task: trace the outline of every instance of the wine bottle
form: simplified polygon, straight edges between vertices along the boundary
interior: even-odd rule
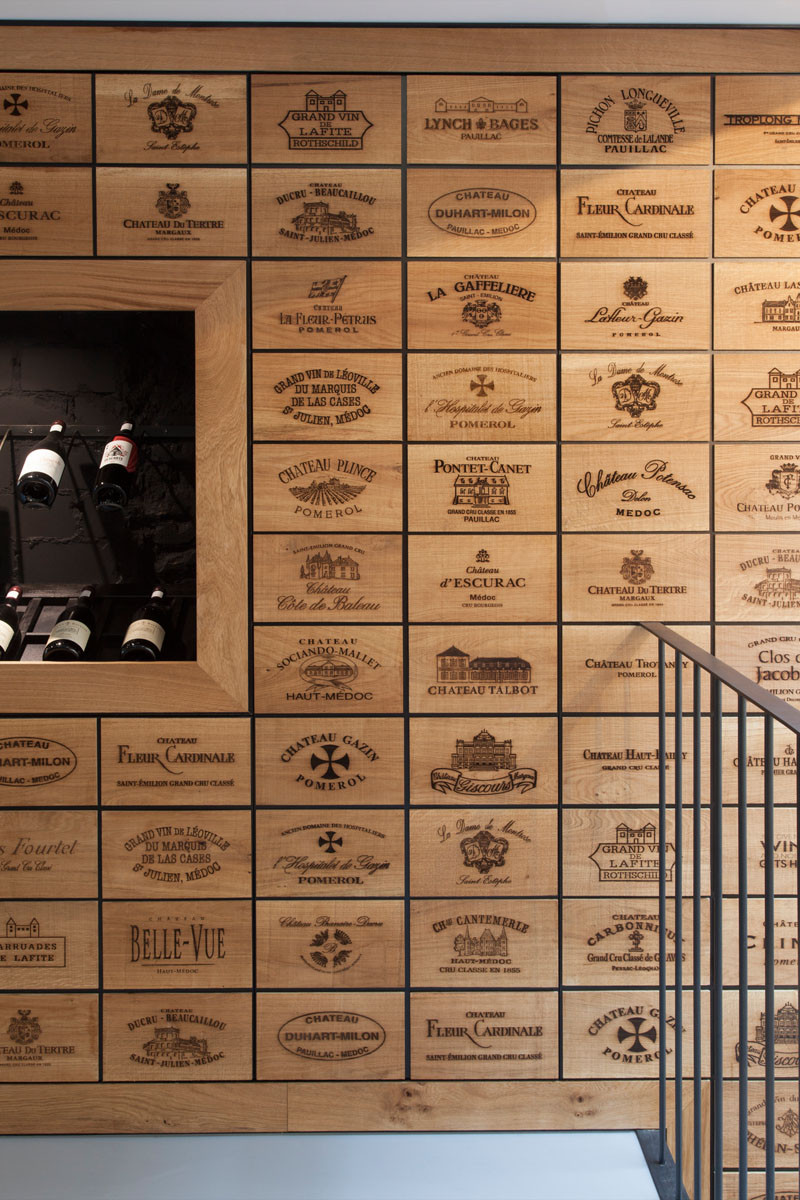
[[[125,422],[121,425],[119,433],[105,445],[93,489],[93,501],[100,510],[120,510],[126,506],[134,484],[138,463],[138,447],[130,435],[133,429],[133,422]]]
[[[29,452],[24,461],[17,483],[17,492],[22,502],[34,506],[51,507],[56,498],[60,481],[66,464],[66,458],[63,446],[66,424],[63,420],[52,423],[48,435]]]
[[[95,628],[95,617],[90,606],[94,588],[84,588],[75,602],[67,605],[60,615],[50,634],[43,652],[43,661],[72,661],[84,658],[86,650]]]
[[[10,587],[5,596],[5,600],[0,605],[0,659],[5,659],[11,646],[19,632],[19,623],[17,611],[17,604],[22,594],[22,588],[17,585]]]
[[[169,625],[169,608],[164,599],[164,590],[156,586],[148,600],[135,612],[123,638],[120,654],[122,659],[129,661],[150,661],[160,658]]]

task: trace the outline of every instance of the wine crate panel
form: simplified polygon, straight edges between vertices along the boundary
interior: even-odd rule
[[[709,529],[709,458],[707,446],[694,445],[667,448],[657,445],[610,446],[589,444],[565,446],[562,451],[562,525],[566,532],[615,532],[627,530],[641,535],[642,529],[661,531],[693,531]]]
[[[174,989],[231,989],[251,987],[253,982],[251,917],[252,900],[208,901],[183,897],[169,902],[136,901],[132,902],[111,901],[103,904],[103,963],[104,985],[109,989],[141,990]]]
[[[673,1057],[676,1037],[676,1021],[673,995],[668,993],[666,1019],[667,1026],[666,1045],[660,1045],[660,1014],[658,991],[606,991],[571,992],[565,993],[563,1013],[564,1033],[564,1074],[566,1078],[582,1077],[631,1079],[658,1076],[661,1054]],[[692,1045],[694,1017],[691,1004],[687,999],[683,1006],[681,1034],[687,1049]],[[706,1018],[702,1024],[704,1071],[707,1071],[709,1037]],[[692,1075],[692,1061],[689,1053],[684,1053],[684,1070],[687,1077]]]
[[[796,896],[797,852],[797,815],[793,809],[780,807],[774,809],[774,836],[772,856],[774,872],[774,892],[776,896]],[[747,847],[748,893],[764,896],[766,845],[764,838],[764,810],[754,804],[748,808],[747,823]],[[723,892],[735,895],[738,891],[738,870],[737,866],[738,844],[737,812],[729,807],[723,814]]]
[[[2,842],[0,846],[0,873],[3,879],[2,890],[6,897],[15,899],[64,898],[89,898],[97,895],[97,817],[93,813],[62,811],[8,810],[2,816]]]
[[[557,722],[553,717],[496,717],[484,723],[480,715],[472,718],[411,718],[410,730],[411,803],[429,806],[439,805],[451,806],[456,803],[551,805],[558,802]]]
[[[710,429],[710,361],[707,355],[671,353],[649,356],[595,352],[591,354],[566,354],[562,356],[562,398],[561,431],[563,440],[574,442],[707,441]]]
[[[133,899],[141,895],[157,898],[191,897],[216,898],[250,895],[250,814],[243,812],[199,810],[148,810],[140,811],[107,811],[103,817],[103,894],[106,899]]]
[[[557,606],[556,553],[556,536],[517,536],[472,534],[456,538],[434,535],[410,537],[408,546],[409,616],[411,621],[474,621],[531,622],[555,620]]]
[[[585,626],[566,626],[563,633],[564,655],[564,711],[581,713],[655,713],[658,709],[658,645],[651,633],[635,627]],[[706,650],[711,648],[708,626],[672,627]],[[675,656],[668,646],[664,654],[667,676],[667,711],[673,705]],[[682,691],[684,708],[690,708],[692,693],[692,667],[684,658],[682,664],[684,682]],[[703,686],[704,698],[708,689]]]
[[[660,925],[658,903],[619,898],[565,901],[563,907],[564,982],[568,986],[591,987],[658,986]],[[684,984],[692,984],[693,901],[684,901],[682,908],[683,934],[679,951],[673,900],[667,900],[665,925],[668,971],[672,972],[679,952]],[[703,937],[708,935],[708,910],[704,902],[702,912]]]
[[[552,712],[556,707],[556,627],[484,625],[480,626],[443,626],[413,627],[410,631],[410,703],[412,711],[449,713],[456,712],[483,714],[489,713]]]
[[[796,806],[797,801],[796,781],[797,759],[796,747],[791,736],[778,724],[774,730],[773,755],[773,800],[776,805]],[[747,792],[749,804],[763,804],[765,780],[764,762],[763,717],[754,714],[747,719],[746,742],[747,753],[746,764]],[[737,721],[732,717],[724,717],[722,723],[722,734],[723,770],[728,772],[731,779],[739,767]],[[737,791],[732,787],[723,794],[723,804],[737,804]]]
[[[404,793],[404,736],[402,718],[336,717],[327,721],[311,716],[299,719],[261,719],[256,721],[256,803],[261,806],[291,805],[298,806],[365,805],[402,805]]]
[[[92,250],[92,172],[87,168],[10,166],[2,165],[0,169],[0,255],[17,256],[89,255]]]
[[[483,256],[544,258],[556,256],[556,180],[554,171],[534,170],[503,170],[479,171],[470,167],[450,170],[413,169],[408,172],[407,224],[408,254],[413,257],[444,257],[463,258]]]
[[[498,900],[471,906],[459,900],[411,902],[411,987],[554,988],[558,978],[557,944],[552,935],[557,923],[557,905],[555,901]]]
[[[765,1079],[769,1057],[766,1047],[766,999],[764,991],[752,989],[746,992],[747,999],[748,1027],[747,1040],[743,1045],[738,1035],[740,993],[738,989],[723,992],[723,1072],[727,1077],[738,1078],[740,1061],[744,1058],[748,1064],[748,1074],[750,1079]],[[792,1024],[796,1026],[798,994],[795,986],[795,990],[777,989],[774,994],[775,1043],[773,1056],[776,1079],[795,1079],[800,1065],[796,1035],[793,1031]]]
[[[732,262],[716,262],[714,269],[714,346],[721,350],[767,350],[784,355],[797,347],[800,316],[796,308],[797,295],[800,290],[800,276],[790,263],[780,264],[767,259]]]
[[[254,445],[253,450],[254,526],[256,530],[317,530],[326,526],[337,531],[398,530],[402,524],[403,481],[401,448],[384,444],[359,444],[351,446],[327,443],[311,447],[284,445]]]
[[[400,257],[401,248],[400,171],[372,170],[320,170],[316,168],[253,170],[251,186],[253,214],[253,255],[260,256],[333,258],[344,255],[383,257]]]
[[[336,713],[344,709],[358,713],[402,712],[403,694],[402,665],[402,628],[389,626],[326,626],[312,629],[302,626],[260,626],[254,630],[254,649],[257,711],[289,715],[293,713]]]
[[[408,266],[408,339],[410,349],[446,349],[468,351],[479,345],[485,350],[520,350],[553,349],[556,338],[556,270],[554,262],[485,261],[469,264],[439,260],[424,262],[410,262]]]
[[[68,1083],[97,1080],[99,1076],[99,1057],[98,998],[96,994],[64,992],[60,994],[22,993],[0,993],[0,1027],[5,1032],[0,1048],[0,1081],[7,1083]]]
[[[797,907],[795,898],[781,897],[774,899],[774,963],[775,981],[778,986],[796,986],[798,964]],[[766,929],[763,900],[749,897],[747,909],[748,982],[751,987],[761,986],[765,979],[766,954],[765,949]],[[727,986],[739,987],[738,957],[739,916],[737,899],[723,899],[723,981]]]
[[[794,529],[800,509],[800,457],[791,447],[730,445],[715,447],[715,527],[720,532],[747,532],[757,529],[776,535]]]
[[[799,535],[770,529],[757,535],[719,536],[715,538],[716,556],[716,618],[721,621],[737,621],[792,620],[800,610],[800,590],[795,583],[795,578],[800,579],[800,539]],[[754,457],[755,447],[749,447],[750,457]],[[786,507],[782,501],[776,507]]]
[[[190,994],[160,993],[105,995],[103,1002],[103,1078],[109,1081],[139,1081],[156,1082],[162,1080],[189,1082],[212,1080],[250,1079],[252,1071],[252,997],[246,994],[194,992]]]
[[[628,76],[609,76],[563,77],[561,111],[562,161],[566,163],[589,163],[620,167],[707,163],[711,152],[709,79],[686,76],[647,76],[637,74]]]
[[[556,434],[556,363],[554,355],[492,354],[486,356],[467,354],[457,357],[441,354],[413,354],[408,356],[408,426],[410,441],[470,441],[479,435],[483,442],[510,441],[554,441]]]
[[[711,225],[710,181],[706,169],[678,169],[667,172],[639,168],[631,171],[570,171],[563,174],[561,198],[561,254],[566,257],[628,257],[632,254],[673,258],[704,258],[709,254]]]
[[[343,441],[355,440],[394,441],[402,438],[402,361],[398,354],[324,354],[316,351],[312,354],[258,354],[253,357],[253,435],[256,440],[324,441],[334,435]]]
[[[717,439],[723,441],[800,441],[800,381],[797,358],[791,353],[779,352],[770,354],[725,353],[716,356],[714,376],[714,420]]]
[[[338,259],[318,262],[254,262],[252,268],[253,294],[253,341],[256,348],[288,350],[397,350],[401,348],[400,264],[393,262],[365,262],[357,260]]]
[[[350,988],[402,988],[405,977],[403,902],[387,900],[333,900],[262,901],[257,904],[257,986],[261,988],[328,988],[332,991]]]
[[[229,257],[246,255],[247,241],[247,175],[245,170],[189,168],[176,171],[173,164],[160,169],[112,167],[98,168],[96,173],[98,254],[119,256],[200,256]],[[167,176],[177,178],[177,182],[166,182]]]
[[[340,895],[348,898],[397,896],[403,893],[405,843],[402,812],[362,809],[349,811],[259,810],[256,821],[257,853],[256,891],[259,896],[281,898],[287,895]]]
[[[556,81],[554,77],[538,77],[527,75],[411,75],[407,81],[407,120],[406,131],[408,161],[414,163],[435,163],[454,162],[481,165],[485,163],[553,163],[556,158]]]
[[[456,1070],[460,1078],[483,1079],[552,1079],[558,1076],[558,1000],[555,992],[449,994],[440,992],[418,992],[411,995],[411,1033],[412,1075],[420,1079],[450,1079]]]
[[[796,1172],[790,1170],[785,1172],[775,1171],[775,1184],[776,1196],[780,1196],[784,1200],[800,1200],[800,1193],[798,1193]],[[747,1200],[766,1200],[767,1188],[765,1174],[761,1171],[748,1171],[747,1178]],[[738,1200],[739,1194],[739,1171],[730,1171],[723,1174],[723,1200]]]
[[[328,620],[351,622],[370,620],[395,622],[402,620],[402,538],[398,535],[354,535],[350,537],[324,537],[304,535],[261,535],[253,539],[254,602],[253,614],[256,621],[305,621],[312,623]]]
[[[88,989],[98,987],[98,916],[96,903],[91,902],[39,901],[25,900],[4,901],[0,906],[0,986],[3,990],[18,988],[23,990]]]
[[[779,79],[772,75],[718,75],[715,82],[715,158],[718,163],[793,165],[800,160],[800,82],[792,74]]]
[[[404,1077],[404,997],[402,992],[351,992],[341,995],[319,992],[259,994],[257,998],[257,1070],[259,1079],[329,1080],[334,1079],[396,1079]]]
[[[96,722],[87,720],[6,719],[0,722],[0,806],[59,806],[80,807],[97,805]]]
[[[562,823],[564,890],[565,895],[576,897],[600,896],[657,897],[660,880],[658,814],[651,809],[582,808],[565,810]],[[686,894],[692,893],[691,841],[693,834],[693,815],[687,811],[684,815],[683,887]],[[669,889],[675,880],[676,860],[673,816],[667,815],[664,876]],[[703,891],[707,891],[707,865],[703,862]],[[708,817],[704,813],[704,836]]]
[[[706,263],[621,261],[612,263],[567,261],[561,264],[561,301],[562,347],[569,350],[598,348],[613,352],[620,344],[625,348],[640,346],[647,351],[706,349],[710,348],[710,310],[711,288],[710,270]]]
[[[800,1150],[797,1115],[800,1102],[800,1090],[796,1082],[777,1080],[775,1087],[775,1123],[774,1130],[775,1166],[788,1172],[792,1183],[786,1199],[791,1200],[793,1187],[796,1195],[797,1161]],[[764,1168],[766,1143],[766,1099],[763,1085],[754,1081],[748,1088],[747,1133],[749,1166]],[[739,1168],[738,1126],[739,1084],[731,1081],[723,1084],[723,1162],[726,1168]],[[762,1199],[766,1194],[765,1188],[761,1193]]]
[[[489,525],[491,532],[527,532],[533,529],[554,530],[556,523],[555,448],[550,446],[522,446],[511,443],[495,446],[490,454],[483,445],[451,446],[447,444],[408,446],[409,495],[408,500],[409,528],[414,531],[471,532],[476,525]]]
[[[659,743],[657,717],[566,717],[563,724],[563,799],[565,804],[591,805],[628,803],[638,805],[658,805]],[[683,770],[686,804],[692,800],[693,732],[691,720],[685,719],[682,725],[681,763]],[[676,754],[674,743],[674,720],[667,722],[666,765],[668,795],[674,796],[674,773]],[[703,728],[703,758],[708,754],[708,730]]]
[[[0,76],[0,93],[3,98],[3,119],[0,128],[0,161],[29,162],[90,162],[92,157],[91,76],[84,74],[26,72],[3,72]]]
[[[177,163],[245,163],[247,159],[246,121],[247,117],[247,83],[244,75],[179,75],[140,74],[130,75],[98,74],[95,87],[97,156],[100,162],[140,163],[167,168]]]
[[[101,721],[102,801],[106,806],[161,805],[167,802],[184,805],[250,805],[250,726],[246,720],[189,719],[164,721],[160,719],[119,720],[108,718]]]
[[[464,808],[432,811],[416,809],[410,814],[411,877],[410,894],[417,897],[438,896],[464,897],[499,896],[553,896],[557,890],[557,814],[550,810]]]
[[[763,624],[758,625],[722,626],[717,629],[716,642],[716,654],[754,682],[791,704],[800,703],[800,634],[793,628],[784,626],[779,629]]]
[[[657,620],[662,622],[709,620],[710,582],[708,576],[710,537],[700,534],[653,534],[643,538],[637,532],[642,549],[630,548],[631,534],[609,534],[601,538],[594,535],[571,535],[563,539],[563,572],[569,583],[568,597],[563,602],[563,618],[572,621]]]
[[[797,256],[797,245],[800,235],[792,213],[798,203],[799,171],[774,167],[762,167],[757,170],[716,170],[715,175],[715,254],[719,257],[751,257],[768,255],[777,258],[791,258]]]
[[[348,163],[359,165],[371,163],[399,163],[401,156],[401,87],[399,78],[376,75],[255,75],[251,80],[252,157],[255,162]]]

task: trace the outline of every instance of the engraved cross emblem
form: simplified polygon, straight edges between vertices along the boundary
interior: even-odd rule
[[[342,766],[345,771],[349,769],[350,759],[348,754],[344,753],[338,757],[334,756],[339,747],[336,743],[323,743],[321,749],[324,753],[325,757],[312,753],[310,757],[310,766],[313,771],[322,766],[327,767],[320,778],[330,780],[339,778],[341,773],[333,769],[338,765]]]
[[[326,831],[325,837],[320,836],[318,840],[319,847],[323,847],[326,853],[333,854],[336,852],[335,847],[337,846],[341,848],[343,844],[343,840],[341,836],[335,837],[336,831],[334,830]]]
[[[628,1022],[632,1029],[626,1029],[623,1024],[617,1031],[618,1042],[622,1044],[633,1038],[632,1044],[626,1048],[632,1053],[640,1053],[645,1052],[647,1048],[642,1039],[647,1039],[652,1045],[657,1039],[657,1034],[654,1026],[646,1030],[642,1028],[645,1023],[645,1018],[639,1017],[631,1017]]]
[[[489,390],[493,391],[495,386],[493,381],[489,380],[485,374],[477,374],[477,380],[470,381],[470,390],[476,392],[478,398],[484,398]]]
[[[774,222],[783,219],[783,223],[779,226],[782,231],[796,231],[800,226],[795,223],[795,218],[800,218],[800,212],[796,206],[800,203],[797,197],[790,195],[781,195],[778,202],[782,207],[771,205],[769,212],[769,219]]]
[[[27,100],[23,99],[20,93],[15,92],[10,94],[10,98],[4,99],[3,106],[4,110],[11,110],[10,116],[18,116],[22,115],[22,110],[28,109],[29,103]]]

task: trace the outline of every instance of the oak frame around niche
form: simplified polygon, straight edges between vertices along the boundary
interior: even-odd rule
[[[248,710],[247,401],[246,374],[246,268],[243,262],[181,262],[173,259],[152,261],[44,260],[4,263],[1,310],[192,310],[195,317],[197,625],[196,659],[188,662],[140,663],[7,663],[0,666],[0,712],[228,712]]]

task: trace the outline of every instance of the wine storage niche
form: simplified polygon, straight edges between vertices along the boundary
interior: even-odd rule
[[[195,490],[194,319],[188,312],[68,313],[9,313],[0,336],[0,411],[2,415],[0,469],[0,578],[22,585],[21,637],[11,656],[22,661],[39,661],[49,631],[66,603],[86,584],[95,587],[92,610],[98,625],[87,652],[90,660],[116,660],[128,621],[157,583],[164,587],[170,602],[170,631],[161,656],[167,659],[194,658],[196,569]],[[45,436],[52,420],[66,420],[64,444],[68,462],[52,507],[22,504],[15,484],[27,453]],[[128,503],[121,509],[104,510],[93,503],[92,490],[104,447],[125,421],[133,421],[139,462]]]

